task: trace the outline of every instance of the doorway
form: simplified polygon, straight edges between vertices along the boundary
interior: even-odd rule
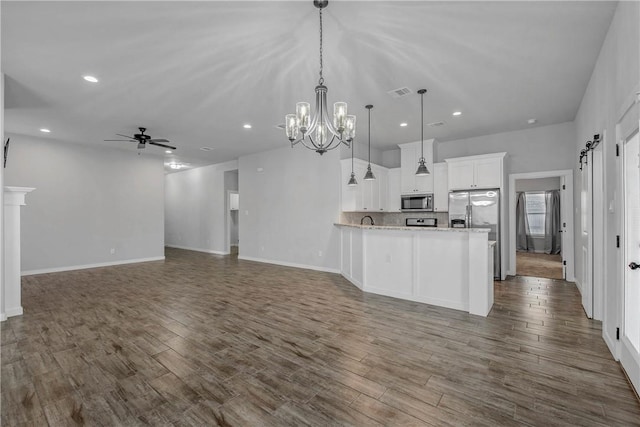
[[[227,231],[228,253],[235,256],[238,256],[239,250],[239,195],[238,191],[232,190],[227,190],[227,197]]]
[[[509,174],[509,265],[508,274],[513,276],[518,275],[527,275],[574,281],[573,218],[573,170],[561,170],[527,173]],[[528,206],[530,213],[526,218],[533,227],[520,245],[517,238],[517,217],[518,199],[520,199],[522,210],[526,212],[527,193],[530,194]],[[546,227],[547,207],[553,208],[555,205],[559,210],[553,220],[558,228],[551,238],[545,239],[544,232]]]
[[[561,177],[553,177],[516,180],[516,275],[565,280],[565,271],[562,258],[562,241],[561,237],[562,227],[560,220],[561,215],[560,192],[562,187]]]

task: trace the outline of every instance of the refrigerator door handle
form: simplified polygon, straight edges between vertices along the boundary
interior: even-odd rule
[[[467,205],[467,219],[466,223],[467,223],[466,227],[468,228],[472,228],[472,205]]]

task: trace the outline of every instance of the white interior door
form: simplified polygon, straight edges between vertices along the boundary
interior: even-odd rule
[[[582,303],[584,311],[589,318],[593,318],[593,262],[593,238],[592,234],[593,210],[592,185],[593,181],[592,166],[592,155],[591,151],[587,157],[587,163],[583,165],[581,173],[581,242],[582,278],[581,285]]]
[[[640,392],[640,138],[637,132],[624,143],[623,153],[624,205],[624,262],[626,266],[624,274],[623,305],[623,314],[620,361],[636,390]]]

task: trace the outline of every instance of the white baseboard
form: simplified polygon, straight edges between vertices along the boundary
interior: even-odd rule
[[[260,258],[251,257],[243,256],[239,256],[238,259],[258,262],[278,265],[297,268],[333,273],[340,274],[340,269],[335,269],[323,267],[308,265],[281,261],[271,260]]]
[[[20,307],[9,308],[5,309],[5,315],[4,313],[5,318],[6,318],[23,315],[23,310],[22,306],[18,306]]]
[[[468,303],[465,303],[441,299],[417,296],[405,293],[396,292],[385,289],[368,287],[363,289],[364,292],[396,298],[411,301],[432,305],[447,308],[469,312],[469,308]]]
[[[354,279],[342,274],[343,279],[344,278],[359,289],[360,290],[362,291],[363,289],[363,285],[359,282],[358,282]]]
[[[166,247],[187,250],[200,252],[213,254],[220,255],[229,255],[230,253],[231,252],[225,251],[218,251],[206,249],[189,247],[184,246],[174,245],[165,244]]]
[[[159,257],[155,257],[125,260],[107,262],[90,264],[70,266],[58,267],[25,271],[21,272],[21,276],[25,276],[59,272],[95,268],[112,266],[136,263],[155,261],[161,261],[165,259],[164,255]]]
[[[619,351],[618,342],[615,338],[610,336],[605,328],[603,326],[603,331],[602,336],[614,359],[617,361],[619,360]]]
[[[7,319],[7,318],[6,314],[2,313],[0,313],[0,322],[8,320]]]

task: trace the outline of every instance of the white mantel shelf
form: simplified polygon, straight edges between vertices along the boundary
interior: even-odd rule
[[[22,315],[23,311],[21,303],[21,290],[20,225],[20,207],[26,204],[26,195],[36,189],[29,187],[24,187],[4,186],[4,285],[1,291],[0,308],[0,320],[6,320],[7,317]]]
[[[341,275],[363,291],[465,311],[475,315],[488,316],[493,304],[493,242],[488,240],[488,229],[469,229],[335,224],[341,231]]]

